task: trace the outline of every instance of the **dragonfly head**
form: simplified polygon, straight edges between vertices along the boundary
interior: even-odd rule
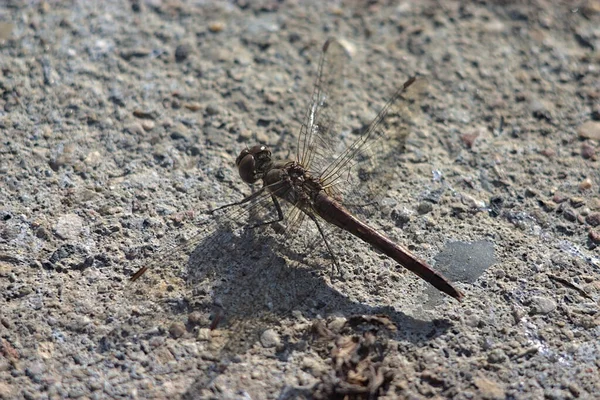
[[[236,166],[237,164],[239,174],[243,181],[251,184],[262,178],[264,175],[272,166],[271,153],[270,149],[266,146],[262,145],[254,145],[256,146],[242,150],[236,161]]]

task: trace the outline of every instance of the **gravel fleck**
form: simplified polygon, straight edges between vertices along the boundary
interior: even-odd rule
[[[594,230],[590,230],[588,234],[589,239],[595,244],[600,244],[600,231]]]
[[[488,355],[488,362],[493,363],[491,364],[496,364],[504,362],[507,358],[507,357],[503,350],[499,349],[493,349]]]
[[[600,142],[600,122],[594,121],[587,121],[579,126],[577,131],[580,138],[584,139],[588,139]]]
[[[192,50],[191,46],[187,44],[182,44],[178,46],[177,47],[175,51],[175,58],[176,62],[181,62],[185,61],[188,57]]]
[[[530,310],[530,314],[541,314],[543,315],[548,314],[555,310],[557,306],[555,302],[550,298],[538,296],[531,297]]]
[[[66,214],[60,217],[56,223],[53,228],[54,233],[60,238],[64,240],[76,240],[82,232],[84,224],[83,219],[76,214],[69,213],[71,214]]]
[[[586,222],[590,225],[594,227],[596,227],[600,225],[600,212],[594,212],[587,215],[586,220]]]
[[[175,322],[170,325],[169,330],[169,334],[174,338],[179,338],[183,336],[186,332],[186,328],[184,324],[181,322]]]
[[[417,207],[417,212],[422,215],[426,214],[432,211],[433,210],[433,206],[430,202],[426,201],[422,201],[424,202],[420,202]]]
[[[263,347],[268,348],[277,347],[280,345],[281,341],[279,334],[273,329],[266,329],[262,334],[260,338],[260,341],[263,346]]]
[[[484,377],[477,377],[472,380],[475,385],[479,390],[481,398],[489,400],[501,400],[506,398],[505,391],[502,386],[495,382],[491,380]]]
[[[587,178],[580,182],[579,187],[580,191],[586,191],[592,188],[593,184],[591,180],[592,179]]]
[[[596,147],[588,143],[583,143],[581,147],[581,154],[584,159],[590,159],[595,157],[596,151]]]

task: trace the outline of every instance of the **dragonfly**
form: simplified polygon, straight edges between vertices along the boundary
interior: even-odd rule
[[[394,132],[394,125],[388,121],[393,116],[402,117],[413,99],[412,89],[418,93],[426,81],[421,78],[412,77],[402,84],[376,116],[348,145],[344,146],[340,137],[339,111],[343,103],[344,72],[349,56],[344,44],[336,39],[328,39],[323,46],[309,106],[304,116],[293,158],[277,160],[268,145],[260,144],[241,150],[235,162],[240,178],[249,185],[263,184],[257,190],[240,200],[211,210],[197,233],[169,252],[191,251],[202,241],[200,252],[197,256],[199,265],[207,264],[209,256],[207,250],[228,245],[224,238],[236,230],[266,232],[269,226],[276,227],[285,222],[279,243],[284,246],[307,233],[299,230],[306,220],[312,225],[313,238],[305,252],[324,247],[335,269],[341,268],[337,255],[341,250],[332,239],[331,232],[335,229],[342,230],[361,240],[415,274],[442,292],[459,301],[463,298],[463,293],[446,278],[408,250],[368,224],[350,210],[355,207],[347,199],[369,199],[370,178],[389,175],[386,166],[381,166],[381,145],[396,137],[404,137],[405,133]],[[144,265],[131,276],[130,281],[136,281],[148,271],[152,265]],[[266,273],[262,271],[255,271],[245,280],[252,281],[251,277]],[[249,313],[254,312],[254,306],[248,305],[244,309]],[[253,216],[259,220],[255,224],[247,220]],[[260,290],[254,289],[253,296],[261,296]],[[241,254],[242,259],[248,264],[247,255]],[[217,322],[213,322],[211,328],[217,327]]]

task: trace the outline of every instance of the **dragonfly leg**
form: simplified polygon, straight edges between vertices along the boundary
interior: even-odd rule
[[[319,231],[319,232],[325,243],[328,251],[333,259],[333,263],[331,273],[332,277],[336,271],[334,270],[337,270],[337,275],[341,274],[341,269],[338,262],[337,258],[335,254],[330,246],[326,236],[314,214],[310,213],[306,214],[313,220]]]
[[[208,213],[214,213],[214,212],[234,206],[240,205],[248,202],[258,197],[264,192],[265,188],[261,188],[261,189],[240,201],[224,205],[208,211],[210,212]]]
[[[280,222],[284,219],[284,215],[283,214],[282,209],[277,199],[274,195],[271,195],[272,200],[275,207],[278,215],[277,219],[271,220],[272,221],[263,222],[253,225],[249,226],[248,229],[253,229],[262,226],[273,224],[279,222]]]

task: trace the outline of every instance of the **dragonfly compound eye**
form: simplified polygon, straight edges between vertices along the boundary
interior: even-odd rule
[[[243,181],[247,183],[255,183],[258,179],[256,172],[256,161],[254,155],[248,149],[244,149],[240,154],[236,161],[237,166],[239,174]]]

